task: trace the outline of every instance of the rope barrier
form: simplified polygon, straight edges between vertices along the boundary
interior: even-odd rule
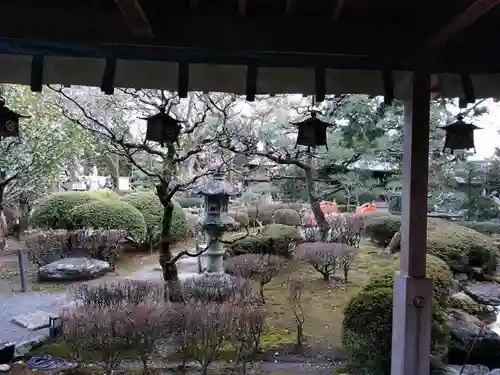
[[[27,361],[27,367],[32,370],[45,371],[56,370],[65,368],[70,367],[69,363],[65,359],[58,357],[53,357],[49,355],[43,354],[34,356]]]

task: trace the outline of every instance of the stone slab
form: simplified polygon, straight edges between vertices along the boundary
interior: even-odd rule
[[[11,321],[14,317],[32,312],[41,311],[57,314],[68,304],[67,294],[65,292],[59,293],[26,292],[28,293],[4,294],[0,294],[0,339],[3,341],[10,341],[16,343],[16,353],[18,350],[18,346],[35,340],[39,340],[48,335],[48,329],[44,329],[36,331],[29,330]]]
[[[15,316],[12,320],[12,322],[17,324],[29,330],[35,331],[47,327],[51,318],[55,318],[59,315],[53,313],[49,313],[41,310],[30,313]]]

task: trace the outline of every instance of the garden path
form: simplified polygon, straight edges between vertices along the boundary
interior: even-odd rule
[[[48,333],[47,329],[39,331],[31,331],[11,322],[14,317],[24,314],[34,313],[38,311],[43,311],[49,313],[56,313],[71,302],[69,297],[65,291],[57,290],[50,291],[46,290],[36,291],[31,290],[24,293],[16,292],[12,292],[12,280],[8,277],[0,278],[0,343],[5,342],[13,342],[20,345],[24,343],[36,341],[45,337]],[[96,282],[124,278],[139,280],[161,280],[162,276],[161,269],[154,265],[146,264],[119,276],[112,275],[96,280]],[[184,278],[197,273],[197,268],[196,258],[182,258],[178,264],[180,277]],[[17,256],[11,251],[25,246],[18,241],[9,239],[9,251],[0,255],[0,266],[8,264],[17,264]]]

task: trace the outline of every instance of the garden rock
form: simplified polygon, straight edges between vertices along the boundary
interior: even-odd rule
[[[500,306],[500,285],[496,283],[492,282],[476,282],[469,285],[465,288],[466,293],[478,302],[484,304],[496,306]]]
[[[111,267],[109,263],[104,261],[82,257],[80,258],[65,258],[40,267],[38,271],[38,278],[42,281],[69,281],[94,279],[102,276],[111,271]]]
[[[487,375],[500,375],[500,369],[495,369],[486,374]]]
[[[450,291],[452,294],[458,293],[462,291],[462,286],[461,288],[460,282],[454,279],[453,278],[451,286]]]
[[[455,273],[453,278],[459,282],[463,282],[468,281],[469,278],[467,274],[461,273]]]
[[[495,321],[496,317],[495,309],[491,306],[486,305],[478,303],[470,296],[463,292],[459,292],[452,295],[451,299],[453,307],[466,312],[472,315],[476,316],[480,316],[483,320],[487,318],[488,321]]]
[[[474,364],[482,364],[494,368],[500,366],[500,336],[490,329],[486,327],[481,328],[484,323],[477,318],[463,311],[455,310],[452,313],[452,318],[447,324],[450,330],[450,337],[448,357],[450,363],[462,363],[473,345],[473,349],[470,354],[469,363]]]
[[[9,371],[10,371],[10,366],[7,364],[0,364],[0,372],[5,373]]]
[[[444,375],[460,375],[458,374],[467,375],[487,375],[489,374],[489,370],[486,366],[480,365],[467,365],[465,366],[463,371],[461,373],[462,366],[456,365],[451,365],[446,367],[444,371]]]

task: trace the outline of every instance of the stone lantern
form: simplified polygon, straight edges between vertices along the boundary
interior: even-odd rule
[[[224,251],[220,240],[224,232],[237,224],[229,214],[228,209],[229,197],[238,195],[234,186],[225,180],[225,170],[221,167],[212,167],[213,176],[195,190],[195,194],[204,196],[205,202],[204,206],[205,212],[201,222],[201,226],[206,232],[208,239],[209,247],[206,252],[207,258],[207,267],[206,271],[210,273],[224,273],[223,261]]]

